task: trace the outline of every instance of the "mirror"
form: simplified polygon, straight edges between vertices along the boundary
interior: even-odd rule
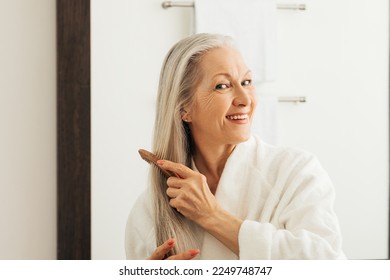
[[[344,251],[350,259],[387,259],[389,250],[389,166],[388,133],[389,129],[388,82],[389,56],[388,3],[371,3],[368,10],[364,2],[336,1],[317,2],[307,1],[307,11],[278,11],[278,78],[276,82],[258,85],[259,95],[266,94],[281,96],[305,95],[308,103],[299,105],[289,103],[277,104],[279,144],[299,147],[316,154],[334,182],[337,192],[335,209],[339,217],[344,241]],[[165,10],[161,8],[161,1],[154,0],[144,1],[131,0],[112,3],[105,1],[92,1],[91,10],[91,140],[91,255],[92,259],[124,259],[124,232],[127,216],[136,198],[146,187],[148,166],[138,157],[138,148],[150,148],[154,114],[154,98],[163,57],[173,43],[192,32],[193,8],[173,8]],[[88,185],[88,172],[78,168],[68,171],[76,184],[72,192],[73,197],[83,197],[78,205],[88,208],[85,196],[88,192],[76,187]],[[89,220],[89,212],[75,206],[69,216],[77,222]],[[89,159],[83,155],[68,164],[80,167],[89,164]],[[80,100],[77,106],[73,106],[73,110],[78,110],[77,119],[86,117],[80,108],[90,100]],[[84,153],[83,143],[89,137],[86,132],[76,145]],[[73,145],[63,151],[77,155]],[[80,131],[89,131],[83,125],[79,125]],[[61,164],[66,167],[67,158],[63,158]],[[82,95],[76,93],[71,99],[78,98]],[[70,127],[67,133],[76,133]],[[82,239],[88,236],[85,229]],[[70,206],[61,204],[64,209]]]

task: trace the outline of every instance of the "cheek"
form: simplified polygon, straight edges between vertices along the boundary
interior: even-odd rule
[[[216,94],[207,94],[209,95],[200,96],[196,101],[192,109],[193,123],[196,126],[207,127],[216,129],[215,125],[219,127],[223,125],[227,111],[229,108],[230,104],[225,96]]]
[[[196,110],[202,114],[209,114],[213,112],[214,111],[216,96],[213,94],[203,94],[199,96],[195,105]]]

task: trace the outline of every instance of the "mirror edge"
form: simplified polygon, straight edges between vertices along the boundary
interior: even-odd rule
[[[57,22],[57,159],[57,259],[91,259],[91,195],[90,138],[90,92],[90,0],[57,0],[56,4]]]

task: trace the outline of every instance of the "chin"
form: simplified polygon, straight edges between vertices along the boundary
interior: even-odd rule
[[[245,142],[250,139],[251,135],[252,135],[251,132],[246,132],[248,133],[241,133],[240,135],[236,135],[234,138],[234,142],[236,142],[233,144],[238,144],[244,142]]]

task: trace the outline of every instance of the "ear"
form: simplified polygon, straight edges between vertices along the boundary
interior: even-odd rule
[[[188,123],[192,121],[191,114],[184,109],[181,109],[181,117],[184,122]]]

